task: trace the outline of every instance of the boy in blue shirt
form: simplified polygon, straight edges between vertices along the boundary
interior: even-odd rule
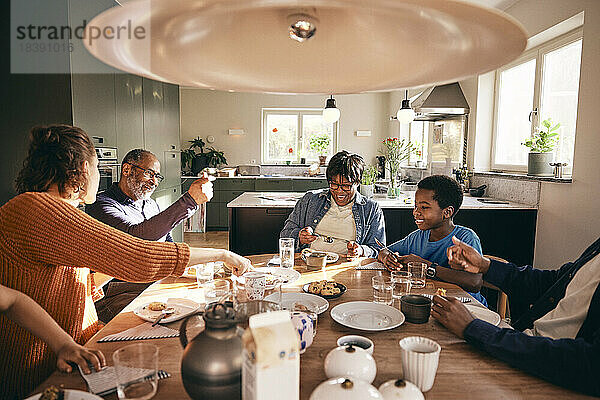
[[[471,274],[451,269],[447,257],[446,250],[453,245],[452,238],[454,236],[473,247],[482,255],[481,241],[473,230],[453,223],[453,217],[458,212],[463,200],[462,191],[457,181],[445,175],[433,175],[420,180],[415,196],[415,204],[413,215],[418,229],[388,247],[392,252],[384,250],[379,252],[378,259],[389,269],[394,270],[409,262],[425,262],[428,266],[428,277],[437,279],[459,285],[487,307],[486,299],[479,293],[483,281],[482,274]]]

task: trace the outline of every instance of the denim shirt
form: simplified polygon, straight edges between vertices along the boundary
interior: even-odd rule
[[[363,196],[357,192],[353,203],[352,210],[356,226],[356,241],[363,249],[363,255],[367,257],[377,257],[379,247],[375,241],[377,238],[380,242],[385,243],[385,226],[384,217],[381,209],[377,203]],[[300,230],[310,226],[314,230],[331,206],[331,195],[329,189],[322,189],[307,192],[297,203],[286,221],[283,229],[280,234],[280,237],[288,237],[296,239],[296,250],[298,251],[310,245],[300,243],[298,239]]]

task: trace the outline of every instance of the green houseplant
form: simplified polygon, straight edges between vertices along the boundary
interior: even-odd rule
[[[377,174],[377,170],[375,166],[369,165],[364,169],[361,181],[359,190],[361,194],[368,198],[373,197],[374,193],[374,185],[376,180]]]
[[[542,126],[537,128],[535,134],[521,144],[531,149],[528,155],[528,175],[539,176],[552,176],[552,167],[549,162],[552,162],[553,154],[552,152],[558,141],[559,135],[558,129],[560,128],[560,123],[553,124],[551,117],[542,121]]]
[[[379,152],[384,155],[390,171],[390,184],[388,187],[388,198],[397,198],[399,194],[398,176],[400,169],[401,162],[409,158],[410,154],[414,153],[416,149],[414,145],[410,141],[403,138],[393,137],[388,137],[382,141],[383,146]]]
[[[222,164],[228,164],[223,152],[210,147],[207,152],[204,151],[205,143],[200,137],[194,139],[189,141],[191,147],[181,152],[181,161],[182,169],[187,169],[188,167],[195,176],[206,167],[217,167]]]
[[[317,136],[310,137],[309,144],[310,148],[315,151],[319,154],[319,160],[321,165],[325,165],[326,159],[327,156],[325,154],[330,144],[330,139],[328,135],[325,134]]]

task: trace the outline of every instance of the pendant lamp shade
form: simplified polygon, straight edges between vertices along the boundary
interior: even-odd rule
[[[122,6],[116,6],[96,16],[86,27],[86,47],[96,57],[107,64],[124,71],[154,79],[190,87],[248,92],[321,94],[330,93],[359,93],[369,91],[386,91],[437,83],[445,83],[493,70],[517,58],[526,47],[527,33],[517,21],[501,11],[457,0],[145,0],[126,1],[121,0]],[[97,31],[110,33],[98,37]],[[131,27],[122,32],[117,27]]]
[[[400,123],[409,123],[413,121],[415,117],[415,112],[410,106],[410,101],[408,98],[408,89],[405,92],[405,98],[401,104],[401,108],[397,111],[396,118]]]
[[[326,102],[326,107],[324,108],[322,113],[323,121],[329,124],[333,123],[338,121],[341,115],[340,110],[336,107],[335,100],[332,95]]]

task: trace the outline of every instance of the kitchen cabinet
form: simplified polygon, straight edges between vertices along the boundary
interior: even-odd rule
[[[167,208],[181,196],[181,187],[175,187],[155,191],[152,197],[158,204],[161,210],[165,210]],[[183,223],[179,223],[171,232],[174,242],[183,242]]]
[[[262,191],[264,192],[293,191],[294,182],[290,179],[275,179],[261,178],[257,178],[255,184],[255,191],[261,192]]]
[[[312,179],[293,179],[293,191],[299,192],[303,192],[320,189],[328,187],[327,179],[323,178],[316,178]]]
[[[144,129],[142,87],[142,77],[137,76],[130,74],[116,74],[114,83],[115,91],[116,125],[116,129],[117,141],[116,146],[118,150],[119,162],[130,150],[144,147]]]

